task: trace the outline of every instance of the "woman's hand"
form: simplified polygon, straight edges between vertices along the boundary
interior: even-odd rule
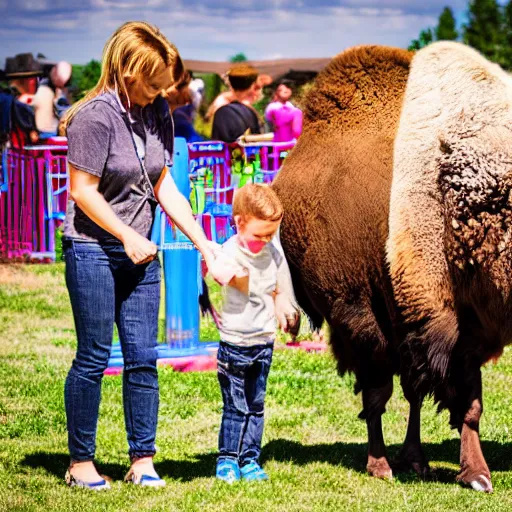
[[[206,241],[202,249],[202,255],[207,267],[209,268],[213,266],[215,260],[222,252],[222,246],[216,242],[210,241]],[[196,246],[197,250],[200,248]]]
[[[125,251],[129,258],[136,264],[143,264],[151,261],[157,256],[157,246],[152,242],[135,231],[131,228],[127,227],[124,231],[121,238]]]

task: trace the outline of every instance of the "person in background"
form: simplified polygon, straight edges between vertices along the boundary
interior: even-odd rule
[[[252,134],[258,134],[262,131],[258,114],[251,105],[257,100],[258,96],[261,92],[261,87],[258,87],[258,73],[256,69],[247,64],[240,64],[231,68],[228,72],[228,78],[232,93],[234,99],[216,111],[213,118],[212,135],[212,139],[232,143],[248,131]]]
[[[229,90],[222,93],[217,96],[208,109],[204,119],[208,121],[214,117],[216,111],[220,108],[236,100],[236,96],[233,89],[230,85],[227,74],[224,79],[229,87]],[[243,103],[250,107],[255,103],[262,99],[263,95],[262,88],[272,83],[272,78],[268,75],[264,74],[260,74],[252,87],[251,93],[243,100]]]
[[[175,137],[181,137],[186,139],[187,143],[194,142],[198,142],[204,140],[196,131],[193,124],[196,111],[196,107],[194,103],[194,95],[192,88],[191,74],[187,71],[181,80],[166,91],[165,96],[173,117]]]
[[[292,94],[292,90],[289,85],[289,81],[283,80],[278,85],[272,101],[267,107],[265,111],[265,119],[270,123],[274,133],[274,141],[279,142],[284,142],[293,140],[298,138],[302,131],[302,114],[301,110],[293,105],[290,101]]]
[[[63,111],[69,109],[69,104],[64,93],[64,90],[71,78],[72,70],[71,64],[62,60],[51,69],[49,78],[41,80],[36,93],[33,98],[32,104],[35,114],[36,125],[40,133],[40,139],[43,140],[57,135],[60,119]]]
[[[41,65],[29,52],[6,59],[6,66],[4,75],[9,85],[8,89],[0,91],[0,147],[9,141],[12,147],[21,148],[27,144],[37,142],[39,135],[37,130],[33,111],[30,105],[37,86],[37,79],[42,73]]]
[[[31,104],[33,96],[36,91],[38,77],[42,75],[42,68],[40,63],[35,59],[31,53],[23,53],[11,58],[6,58],[5,78],[8,80],[10,89],[17,100],[26,104]]]
[[[204,81],[200,78],[194,78],[191,72],[191,81],[189,85],[189,91],[191,98],[191,102],[193,106],[192,119],[194,120],[197,114],[202,103],[204,97],[205,87]]]

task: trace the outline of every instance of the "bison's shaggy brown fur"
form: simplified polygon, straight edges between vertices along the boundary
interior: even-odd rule
[[[385,262],[385,245],[387,236],[393,145],[409,71],[412,54],[404,50],[378,47],[358,47],[339,54],[319,76],[307,99],[304,128],[300,141],[286,162],[274,185],[284,205],[285,212],[281,233],[281,240],[290,265],[298,301],[317,327],[326,319],[330,326],[332,347],[337,359],[340,372],[353,371],[357,378],[357,388],[363,390],[363,417],[367,418],[370,441],[369,471],[379,476],[391,476],[391,470],[384,456],[380,418],[392,390],[392,376],[398,369],[393,322],[395,308]]]
[[[459,480],[479,490],[491,491],[490,474],[479,446],[478,427],[482,410],[480,365],[499,354],[512,337],[512,207],[512,78],[472,50],[457,43],[436,43],[414,55],[398,49],[359,46],[341,54],[321,73],[307,99],[304,132],[273,186],[286,207],[280,236],[290,267],[298,301],[317,328],[326,320],[330,326],[332,347],[341,373],[352,370],[357,378],[356,390],[363,390],[363,416],[367,421],[369,441],[368,471],[379,477],[391,477],[382,434],[381,416],[392,391],[392,375],[399,372],[404,393],[411,406],[406,438],[401,454],[402,463],[423,474],[429,469],[420,444],[420,409],[424,395],[432,394],[441,407],[450,409],[451,424],[461,432],[461,470]]]

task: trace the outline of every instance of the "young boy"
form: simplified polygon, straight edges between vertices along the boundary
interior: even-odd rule
[[[218,376],[224,404],[219,440],[219,453],[216,471],[217,478],[230,483],[241,478],[252,481],[269,479],[259,463],[264,422],[264,402],[267,379],[271,363],[276,329],[276,318],[284,330],[298,322],[298,314],[294,301],[289,269],[283,254],[270,242],[278,229],[283,215],[282,205],[274,191],[266,185],[250,184],[240,189],[234,199],[233,214],[238,233],[223,245],[223,255],[239,265],[227,278],[222,316],[221,339],[218,354]]]

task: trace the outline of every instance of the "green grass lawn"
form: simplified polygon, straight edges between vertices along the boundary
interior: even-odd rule
[[[68,463],[63,396],[64,380],[73,357],[75,342],[73,325],[61,264],[50,266],[0,266],[0,507],[0,511],[141,511],[145,510],[232,511],[420,510],[426,512],[456,510],[512,510],[512,445],[509,436],[512,414],[512,352],[508,351],[498,364],[483,368],[485,410],[481,429],[484,451],[493,474],[494,495],[484,495],[462,488],[454,482],[458,465],[458,436],[448,428],[447,414],[436,415],[434,405],[428,401],[423,412],[423,437],[426,451],[437,474],[437,481],[422,482],[413,474],[397,474],[392,482],[375,480],[366,475],[366,427],[357,417],[361,398],[353,395],[353,378],[338,378],[332,356],[277,350],[269,380],[263,460],[272,480],[259,484],[238,483],[230,487],[213,479],[217,438],[221,409],[221,400],[215,372],[179,374],[168,369],[160,369],[161,404],[158,437],[157,471],[167,480],[167,487],[161,490],[133,488],[121,482],[128,465],[122,410],[120,377],[105,377],[98,434],[97,460],[102,471],[115,479],[112,491],[96,494],[66,487],[62,479]],[[391,456],[397,453],[406,430],[407,405],[397,386],[384,419],[385,436]]]

